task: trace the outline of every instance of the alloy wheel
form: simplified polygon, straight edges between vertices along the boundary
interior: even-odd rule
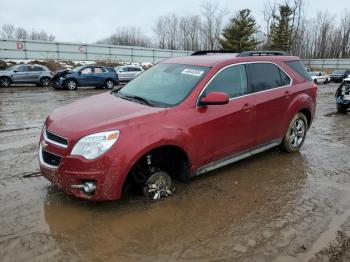
[[[66,85],[69,90],[75,90],[77,86],[76,82],[72,80],[70,80],[66,83],[68,84]]]
[[[303,141],[306,131],[305,124],[303,120],[299,118],[295,120],[292,126],[289,139],[290,144],[295,148],[297,148]]]
[[[50,84],[50,80],[47,78],[43,78],[45,79],[42,79],[41,83],[43,87],[48,87]]]
[[[146,196],[150,198],[150,199],[157,200],[163,197],[167,197],[173,194],[174,188],[172,188],[172,185],[170,176],[164,172],[157,172],[149,177],[146,182],[146,184],[144,188],[144,192]]]
[[[114,85],[114,83],[110,80],[106,81],[106,84],[105,85],[107,89],[113,89]]]
[[[10,85],[10,80],[6,78],[2,78],[0,81],[0,86],[5,87],[9,87]]]

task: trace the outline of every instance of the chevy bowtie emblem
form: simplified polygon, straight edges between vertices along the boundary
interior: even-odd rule
[[[43,139],[41,142],[41,146],[43,150],[47,149],[48,145]]]

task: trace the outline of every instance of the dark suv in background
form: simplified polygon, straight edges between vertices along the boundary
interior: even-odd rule
[[[11,67],[4,71],[0,71],[0,86],[4,87],[8,87],[12,84],[35,84],[39,86],[43,86],[45,87],[50,85],[53,73],[46,67],[41,65],[32,64],[34,65],[16,65]]]
[[[336,82],[341,82],[350,75],[350,71],[348,70],[336,70],[331,73],[333,74],[330,74],[330,80]]]
[[[88,87],[89,86],[93,86],[99,88],[113,89],[114,85],[118,85],[118,76],[116,72],[113,67],[97,66],[80,66],[70,70],[58,71],[53,78],[53,85],[55,89],[61,89],[76,90],[80,86]]]

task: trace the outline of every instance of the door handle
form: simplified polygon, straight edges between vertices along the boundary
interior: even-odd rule
[[[284,95],[285,99],[289,99],[290,97],[290,92],[289,91],[285,91]]]
[[[243,105],[242,110],[245,112],[249,112],[254,106],[254,105],[247,103]]]

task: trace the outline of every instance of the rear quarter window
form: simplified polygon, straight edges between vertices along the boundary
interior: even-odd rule
[[[306,80],[308,81],[312,81],[312,79],[309,73],[306,68],[299,59],[294,61],[285,61],[284,63],[286,64],[300,75]]]

